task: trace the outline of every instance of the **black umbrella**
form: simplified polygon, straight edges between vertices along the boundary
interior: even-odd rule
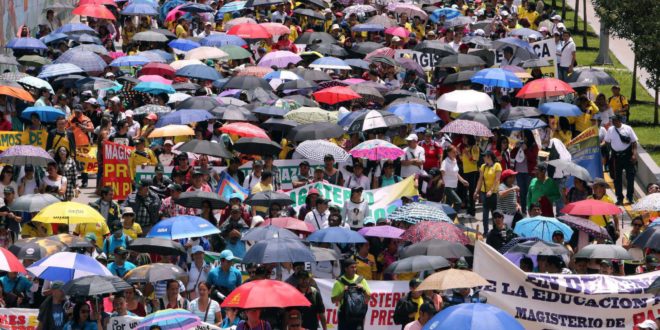
[[[266,226],[253,228],[246,232],[242,235],[241,240],[246,241],[259,241],[273,239],[277,238],[286,239],[291,239],[300,240],[300,238],[293,232],[287,229],[271,225]]]
[[[231,158],[234,156],[226,148],[223,143],[219,143],[213,142],[206,140],[198,140],[194,139],[187,142],[177,148],[178,152],[189,152],[197,154],[202,154],[222,158]]]
[[[397,66],[397,64],[392,58],[381,56],[375,56],[370,58],[370,60],[373,64],[373,62],[380,63],[395,67]]]
[[[656,295],[658,295],[660,292],[660,277],[657,277],[652,283],[646,290],[646,293],[650,293]]]
[[[314,10],[305,8],[296,8],[293,12],[294,15],[299,15],[309,17],[320,20],[324,20],[325,18],[324,14],[318,12]]]
[[[384,95],[386,103],[390,103],[399,98],[409,97],[417,95],[413,92],[406,90],[401,89],[397,89],[387,93]]]
[[[292,70],[291,71],[295,73],[302,78],[309,81],[328,81],[333,79],[326,73],[322,71],[318,70],[314,70],[302,68],[296,68]],[[288,97],[286,98],[291,98],[292,96]]]
[[[278,118],[270,118],[260,125],[267,130],[280,131],[288,131],[294,127],[298,126],[298,123],[294,121]],[[236,145],[233,146],[236,148]]]
[[[384,129],[393,128],[404,125],[404,123],[402,119],[396,115],[388,111],[380,110],[372,110],[366,112],[363,114],[356,117],[350,124],[348,128],[348,133],[355,133],[375,129]]]
[[[128,243],[127,249],[133,251],[141,253],[154,253],[164,255],[185,255],[186,251],[184,247],[178,242],[169,239],[159,238],[150,238],[140,237]]]
[[[344,60],[348,65],[354,68],[362,69],[365,70],[369,70],[370,63],[361,59],[347,59],[345,60]]]
[[[489,49],[478,49],[478,50],[470,52],[470,55],[472,55],[476,56],[480,58],[486,63],[485,67],[491,67],[494,65],[495,61],[495,53],[493,52]]]
[[[269,6],[287,2],[284,0],[248,0],[245,6],[246,8],[261,6]]]
[[[238,140],[233,146],[233,149],[243,154],[252,155],[259,155],[263,156],[280,154],[279,153],[282,149],[280,145],[273,141],[261,138],[243,137]]]
[[[455,55],[451,55],[443,58],[440,62],[438,66],[444,68],[455,67],[464,68],[468,68],[484,66],[487,63],[480,58],[480,57],[472,55],[460,54]]]
[[[389,265],[385,270],[385,273],[396,274],[409,273],[413,273],[425,271],[433,271],[444,268],[450,267],[449,261],[441,256],[431,256],[420,255],[416,256],[413,256],[398,260]]]
[[[9,205],[9,209],[13,211],[26,212],[32,213],[37,212],[49,205],[62,201],[50,194],[27,194],[17,198]]]
[[[546,67],[551,65],[549,61],[545,59],[531,59],[522,62],[522,67],[525,68],[533,68]]]
[[[546,256],[559,255],[568,255],[569,252],[563,245],[555,243],[547,242],[540,240],[536,241],[531,240],[516,244],[506,251],[508,253],[519,253],[527,255],[542,255]]]
[[[74,279],[66,283],[61,289],[69,296],[77,296],[81,297],[92,296],[98,296],[118,292],[133,288],[130,284],[118,277],[114,276],[108,276],[92,275]]]
[[[303,4],[311,5],[319,8],[320,9],[324,9],[329,7],[328,3],[322,0],[301,0],[300,2]]]
[[[492,47],[492,40],[481,36],[467,36],[463,38],[462,42],[468,44],[470,43],[476,45],[476,46],[480,46],[484,48],[489,49]]]
[[[265,192],[260,192],[250,196],[245,200],[245,204],[252,206],[256,206],[269,207],[273,204],[278,204],[282,206],[287,206],[293,204],[293,202],[288,194],[271,191]]]
[[[194,96],[196,97],[191,97],[181,102],[177,105],[176,109],[190,109],[211,110],[221,105],[222,104],[213,98],[206,96]]]
[[[453,19],[444,22],[443,25],[444,28],[449,29],[456,27],[464,26],[468,24],[472,23],[472,19],[469,17],[464,16],[460,16]]]
[[[183,82],[185,83],[178,83],[172,84],[172,88],[176,90],[177,91],[194,91],[198,90],[201,86],[197,84],[188,82]]]
[[[325,43],[319,44],[314,44],[309,47],[309,50],[318,52],[326,56],[343,57],[348,56],[348,52],[344,48],[339,46],[335,44]]]
[[[336,261],[341,259],[341,255],[339,253],[332,249],[312,246],[311,249],[317,262],[326,261]]]
[[[317,43],[337,43],[338,41],[331,35],[325,32],[305,32],[295,40],[294,44],[304,44],[309,45]]]
[[[457,119],[461,119],[466,120],[479,122],[490,129],[498,128],[502,124],[500,120],[494,115],[490,111],[478,112],[472,111],[470,112],[466,112],[460,115]]]
[[[159,28],[157,29],[150,30],[152,31],[163,35],[170,39],[176,39],[177,37],[173,32],[167,29]]]
[[[107,79],[95,77],[88,77],[76,81],[75,84],[76,88],[80,90],[96,90],[110,88],[117,86],[115,82]]]
[[[643,231],[632,243],[632,245],[641,248],[647,248],[655,250],[660,250],[660,226],[652,226]]]
[[[592,85],[619,85],[618,81],[606,72],[601,70],[590,68],[583,68],[574,71],[568,78],[566,81],[570,86],[575,87],[588,87]]]
[[[378,49],[383,48],[383,44],[375,42],[359,42],[361,43],[356,43],[351,47],[351,51],[358,54],[365,55],[370,53]]]
[[[450,74],[446,76],[444,80],[442,81],[442,85],[463,84],[471,84],[471,79],[477,71],[469,70],[465,70],[467,71],[462,71],[455,73]]]
[[[415,46],[414,50],[419,51],[424,53],[428,53],[443,56],[455,55],[456,51],[452,47],[445,43],[439,41],[433,40],[427,40],[423,41]]]
[[[405,248],[402,252],[401,257],[406,258],[406,257],[422,255],[439,256],[447,258],[453,258],[455,259],[463,257],[472,256],[472,254],[466,247],[459,243],[436,239],[433,239],[413,244]]]
[[[123,83],[131,83],[136,85],[140,83],[141,81],[138,79],[134,77],[128,75],[124,75],[116,78],[118,82]]]
[[[42,240],[35,238],[24,239],[18,240],[7,249],[19,259],[34,260],[34,261],[39,260],[55,253],[67,250],[67,246],[61,243],[49,240]]]
[[[59,76],[55,78],[52,82],[52,86],[53,85],[61,86],[67,88],[71,88],[75,86],[76,82],[82,79],[87,78],[85,76],[73,74],[68,75],[60,76]]]
[[[189,208],[200,209],[203,207],[204,201],[210,204],[211,209],[217,210],[218,209],[224,208],[229,205],[228,202],[222,199],[220,195],[214,192],[193,191],[189,192],[185,192],[181,193],[179,197],[175,201],[175,203],[183,206]]]
[[[152,283],[170,280],[181,280],[187,278],[187,273],[182,269],[174,264],[166,263],[153,263],[137,267],[127,273],[123,278],[126,281],[130,283]]]
[[[299,80],[294,80],[285,82],[281,84],[277,87],[277,91],[294,90],[307,89],[311,89],[317,87],[317,84],[312,81],[302,80],[304,79],[297,79]]]
[[[616,245],[612,244],[591,244],[584,247],[574,255],[575,258],[598,259],[610,259],[629,260],[633,259],[633,258],[626,249],[621,246]]]
[[[518,106],[510,108],[508,115],[502,119],[506,121],[510,120],[514,120],[522,118],[538,117],[543,114],[535,107]]]
[[[327,122],[319,122],[315,123],[307,124],[297,126],[291,129],[287,137],[291,141],[298,141],[313,140],[335,138],[340,136],[344,134],[342,127],[336,124]]]
[[[270,263],[295,262],[315,262],[314,256],[309,247],[305,245],[302,241],[295,239],[288,239],[278,238],[261,241],[252,246],[243,257],[242,262],[245,263],[266,264]]]
[[[252,76],[232,76],[223,86],[224,89],[234,89],[249,90],[254,89],[258,87],[264,88],[266,90],[272,90],[272,88],[266,80],[264,79]]]
[[[298,94],[293,95],[285,96],[284,99],[288,100],[292,100],[303,106],[310,107],[317,107],[320,105],[316,101],[306,96]],[[304,78],[304,79],[309,80],[308,78]],[[311,80],[315,80],[316,79],[311,79]],[[319,72],[321,71],[316,71]]]
[[[249,110],[246,107],[234,105],[221,105],[211,110],[211,113],[218,118],[225,120],[248,121],[258,121],[255,115]]]

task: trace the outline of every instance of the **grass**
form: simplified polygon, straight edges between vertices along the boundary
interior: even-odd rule
[[[654,109],[653,98],[639,81],[633,81],[632,72],[622,65],[614,55],[610,51],[610,58],[614,61],[612,65],[602,67],[618,81],[621,88],[621,93],[629,99],[633,82],[637,84],[637,101],[631,104],[629,121],[635,130],[641,144],[655,161],[656,163],[660,163],[660,139],[658,139],[655,131],[656,127],[653,123]],[[578,47],[577,52],[577,61],[580,66],[597,66],[594,63],[598,55],[599,43],[599,39],[589,24],[587,28],[587,49],[582,48],[583,44],[583,36],[582,31],[583,21],[578,16],[578,32],[573,34],[573,39]],[[566,14],[564,21],[568,29],[573,30],[573,19],[575,13],[572,8],[567,7]],[[599,92],[605,93],[608,97],[611,96],[611,86],[598,86]],[[546,5],[551,5],[551,2],[546,0]]]

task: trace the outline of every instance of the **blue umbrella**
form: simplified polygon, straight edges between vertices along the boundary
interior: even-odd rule
[[[244,9],[245,5],[246,5],[247,1],[235,1],[226,4],[218,10],[218,14],[222,14],[239,11],[243,9]]]
[[[38,39],[29,37],[25,37],[23,38],[16,38],[11,40],[6,46],[6,48],[14,49],[37,50],[45,50],[49,48],[42,42]]]
[[[215,118],[210,112],[206,110],[194,109],[181,109],[174,112],[169,113],[161,117],[158,121],[156,125],[157,128],[162,127],[173,124],[178,125],[186,125],[186,124],[199,122]]]
[[[522,237],[536,237],[548,242],[552,242],[552,234],[557,230],[563,232],[566,242],[570,240],[574,231],[567,225],[554,218],[539,216],[536,217],[524,219],[516,223],[514,230],[514,233]]]
[[[214,81],[223,78],[214,68],[201,64],[195,64],[186,66],[176,71],[176,76],[206,80]]]
[[[316,231],[309,236],[306,240],[310,242],[321,243],[365,243],[366,241],[364,237],[358,233],[349,229],[341,227],[330,227]]]
[[[427,322],[421,330],[449,329],[460,330],[506,329],[507,330],[524,330],[525,328],[512,316],[506,312],[492,305],[484,303],[462,303],[444,309]]]
[[[246,232],[242,235],[241,240],[246,241],[260,241],[280,238],[281,239],[290,239],[301,240],[296,234],[291,231],[287,229],[271,225],[262,227],[257,227],[253,228]]]
[[[581,116],[582,112],[579,107],[570,103],[562,102],[550,102],[540,105],[539,110],[544,114],[549,115],[553,115],[566,117],[575,116]]]
[[[187,51],[200,47],[200,43],[191,40],[185,39],[183,39],[179,38],[181,39],[176,39],[169,42],[168,45],[169,47],[177,49],[183,51]]]
[[[450,20],[457,17],[461,16],[461,14],[459,10],[452,8],[441,8],[433,11],[429,17],[429,18],[432,22],[437,23],[439,22],[441,17],[445,17],[445,20]]]
[[[47,106],[41,107],[29,107],[24,110],[21,114],[21,118],[28,120],[31,118],[32,114],[37,114],[42,122],[55,122],[57,118],[67,116],[64,112],[59,109],[53,107]]]
[[[316,261],[311,249],[298,239],[274,238],[271,239],[260,241],[251,247],[242,258],[242,263],[249,263],[262,264],[288,262],[312,262]]]
[[[135,91],[152,94],[172,94],[176,92],[172,86],[166,84],[155,82],[141,82],[132,88]]]
[[[182,5],[186,3],[186,1],[184,0],[170,0],[165,2],[161,7],[160,5],[160,18],[163,22],[165,20],[166,16],[171,10],[180,5]]]
[[[90,32],[96,34],[97,32],[86,24],[78,23],[67,23],[69,24],[65,24],[59,28],[54,31],[56,33],[63,33],[65,34],[83,32]]]
[[[330,69],[337,70],[341,70],[343,69],[348,70],[352,69],[348,64],[339,58],[327,56],[327,57],[320,58],[312,62],[309,66],[311,68]]]
[[[71,39],[81,44],[95,44],[100,46],[101,42],[100,38],[96,36],[88,34],[85,32],[86,33],[70,36]]]
[[[445,213],[448,217],[453,219],[457,214],[457,212],[450,205],[442,203],[432,202],[426,200],[419,203],[425,204],[428,204],[433,206],[437,208],[441,208]]]
[[[343,115],[338,119],[337,123],[339,126],[346,127],[350,125],[356,119],[367,112],[369,111],[367,110],[356,110],[358,111],[353,111],[344,115]]]
[[[69,49],[57,58],[54,62],[55,64],[60,63],[71,63],[76,65],[87,72],[102,72],[105,68],[107,66],[105,61],[98,55],[90,51],[86,51],[73,49]]]
[[[479,71],[472,76],[471,81],[475,83],[481,84],[485,86],[491,87],[514,88],[521,88],[523,85],[522,81],[510,71],[499,68],[487,68]]]
[[[68,252],[59,252],[42,259],[27,268],[29,273],[36,277],[52,281],[59,281],[68,282],[74,279],[86,276],[97,275],[112,276],[109,270],[103,265],[94,259],[83,254]]]
[[[525,59],[534,59],[538,57],[529,43],[517,37],[508,37],[506,38],[498,39],[493,42],[493,46],[497,48],[497,49],[501,49],[507,46],[510,46],[514,48],[514,56]]]
[[[154,16],[158,15],[158,11],[154,7],[152,4],[146,3],[131,3],[124,8],[120,13],[121,15],[130,16]]]
[[[423,105],[415,103],[405,102],[407,103],[401,103],[388,108],[388,111],[393,113],[398,116],[402,118],[405,124],[433,123],[434,123],[441,119],[436,115],[436,113],[429,108]]]
[[[68,63],[61,63],[59,64],[52,64],[44,66],[40,72],[37,77],[43,79],[62,75],[82,73],[86,71],[79,67],[74,64]]]
[[[220,233],[219,229],[205,219],[195,216],[183,215],[164,219],[155,224],[146,236],[150,238],[164,238],[173,240],[185,238],[201,237]]]
[[[148,58],[151,62],[164,63],[169,63],[175,60],[173,55],[161,50],[149,50],[147,51],[140,52],[136,55],[139,55]]]
[[[151,62],[151,60],[146,57],[139,55],[130,55],[128,56],[124,56],[117,58],[110,63],[110,66],[117,67],[125,67],[138,66],[142,66]]]
[[[546,123],[538,119],[528,118],[520,118],[520,119],[505,121],[500,127],[501,129],[508,130],[531,130],[547,126]]]
[[[200,44],[203,46],[218,47],[229,45],[233,45],[241,47],[247,45],[247,42],[243,39],[239,37],[234,35],[220,34],[214,34],[216,35],[211,35],[200,40]]]
[[[350,31],[357,32],[379,32],[385,30],[385,26],[378,24],[372,24],[367,23],[363,24],[358,24],[352,27]]]
[[[55,33],[53,32],[44,37],[40,39],[43,43],[47,45],[53,42],[60,41],[62,41],[70,37],[63,33]]]
[[[183,5],[179,8],[179,10],[185,12],[194,13],[213,12],[213,8],[208,5],[200,3],[194,3],[190,2]]]
[[[369,69],[370,63],[361,59],[347,59],[344,61],[352,67],[355,67],[367,70]]]

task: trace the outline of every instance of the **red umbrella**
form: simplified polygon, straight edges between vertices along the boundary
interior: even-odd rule
[[[568,204],[560,211],[563,213],[573,215],[587,216],[596,215],[614,215],[621,214],[622,210],[614,204],[598,200],[588,199]]]
[[[0,271],[12,272],[27,273],[25,268],[15,255],[8,250],[4,248],[0,248]]]
[[[72,13],[76,15],[83,16],[92,17],[102,19],[116,20],[115,16],[114,16],[110,10],[103,5],[93,4],[83,4],[73,9]]]
[[[295,231],[307,233],[311,233],[315,231],[315,228],[310,224],[295,218],[289,217],[281,217],[277,218],[268,219],[263,222],[261,226],[266,226],[270,225]]]
[[[252,124],[247,123],[243,122],[236,122],[234,123],[228,124],[221,127],[221,131],[225,133],[237,135],[243,137],[252,137],[263,138],[269,140],[270,139],[264,130]]]
[[[273,37],[266,28],[258,24],[240,24],[233,27],[226,33],[230,35],[235,35],[240,37],[244,39],[267,39]]]
[[[361,96],[350,88],[342,86],[335,86],[318,91],[312,94],[317,102],[319,102],[332,105],[338,103],[352,100],[361,98]]]
[[[157,63],[153,62],[145,65],[142,68],[139,72],[139,75],[160,75],[168,79],[173,79],[175,75],[176,70],[169,65],[164,63]]]
[[[516,97],[525,99],[544,98],[557,96],[561,96],[575,92],[571,86],[561,80],[554,78],[543,78],[541,79],[534,80],[526,84],[521,88]]]
[[[114,0],[81,0],[78,2],[78,6],[85,5],[107,5],[117,7],[117,5]]]
[[[233,290],[225,299],[220,306],[223,308],[239,308],[243,309],[262,308],[282,308],[300,306],[309,307],[311,304],[305,296],[297,289],[289,284],[281,281],[271,280],[256,280],[244,284]]]
[[[259,25],[263,27],[272,35],[281,35],[285,34],[290,33],[290,28],[280,23],[272,23],[268,22],[270,23],[260,23]]]
[[[470,243],[469,239],[460,228],[453,224],[448,222],[440,222],[422,221],[412,226],[403,233],[401,239],[405,241],[409,241],[413,243],[434,239],[438,239],[458,243],[465,245]]]

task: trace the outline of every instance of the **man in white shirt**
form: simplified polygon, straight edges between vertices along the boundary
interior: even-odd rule
[[[634,191],[635,167],[637,160],[637,143],[638,139],[634,131],[629,125],[623,124],[621,115],[615,115],[612,119],[612,125],[607,131],[605,138],[605,142],[609,143],[613,154],[614,178],[615,191],[617,198],[616,205],[623,205],[622,175],[624,170],[626,171],[626,181],[627,185],[626,190],[627,199],[631,204],[634,203],[633,197]],[[610,167],[610,174],[612,169]]]
[[[306,215],[304,221],[309,224],[310,224],[317,230],[324,229],[329,227],[328,218],[330,215],[330,211],[328,210],[328,206],[329,200],[321,198],[318,198],[316,204],[316,208],[310,212]]]
[[[370,189],[370,182],[368,177],[364,175],[364,168],[362,162],[359,160],[355,160],[353,166],[352,173],[345,181],[345,188],[353,188],[360,187],[364,189]]]
[[[561,47],[559,51],[560,55],[558,66],[558,75],[560,80],[564,81],[568,78],[568,74],[572,72],[576,58],[576,47],[574,42],[571,36],[570,31],[564,29],[562,35],[563,42],[561,43]]]
[[[284,4],[277,4],[276,11],[272,12],[271,17],[271,22],[278,23],[284,23],[284,21],[287,16],[287,15],[284,8]]]
[[[253,163],[253,168],[250,174],[245,179],[243,185],[243,187],[251,191],[254,186],[258,184],[261,180],[261,177],[263,169],[263,164],[264,164],[262,160],[255,160]]]
[[[401,158],[402,163],[401,170],[401,177],[405,178],[419,174],[422,172],[422,167],[425,161],[425,152],[423,148],[418,145],[418,138],[416,134],[412,133],[406,139],[408,146],[403,149],[404,154]]]
[[[517,66],[521,63],[520,59],[516,58],[514,55],[514,51],[512,47],[508,47],[503,48],[503,58],[501,66],[502,65],[508,65]]]

